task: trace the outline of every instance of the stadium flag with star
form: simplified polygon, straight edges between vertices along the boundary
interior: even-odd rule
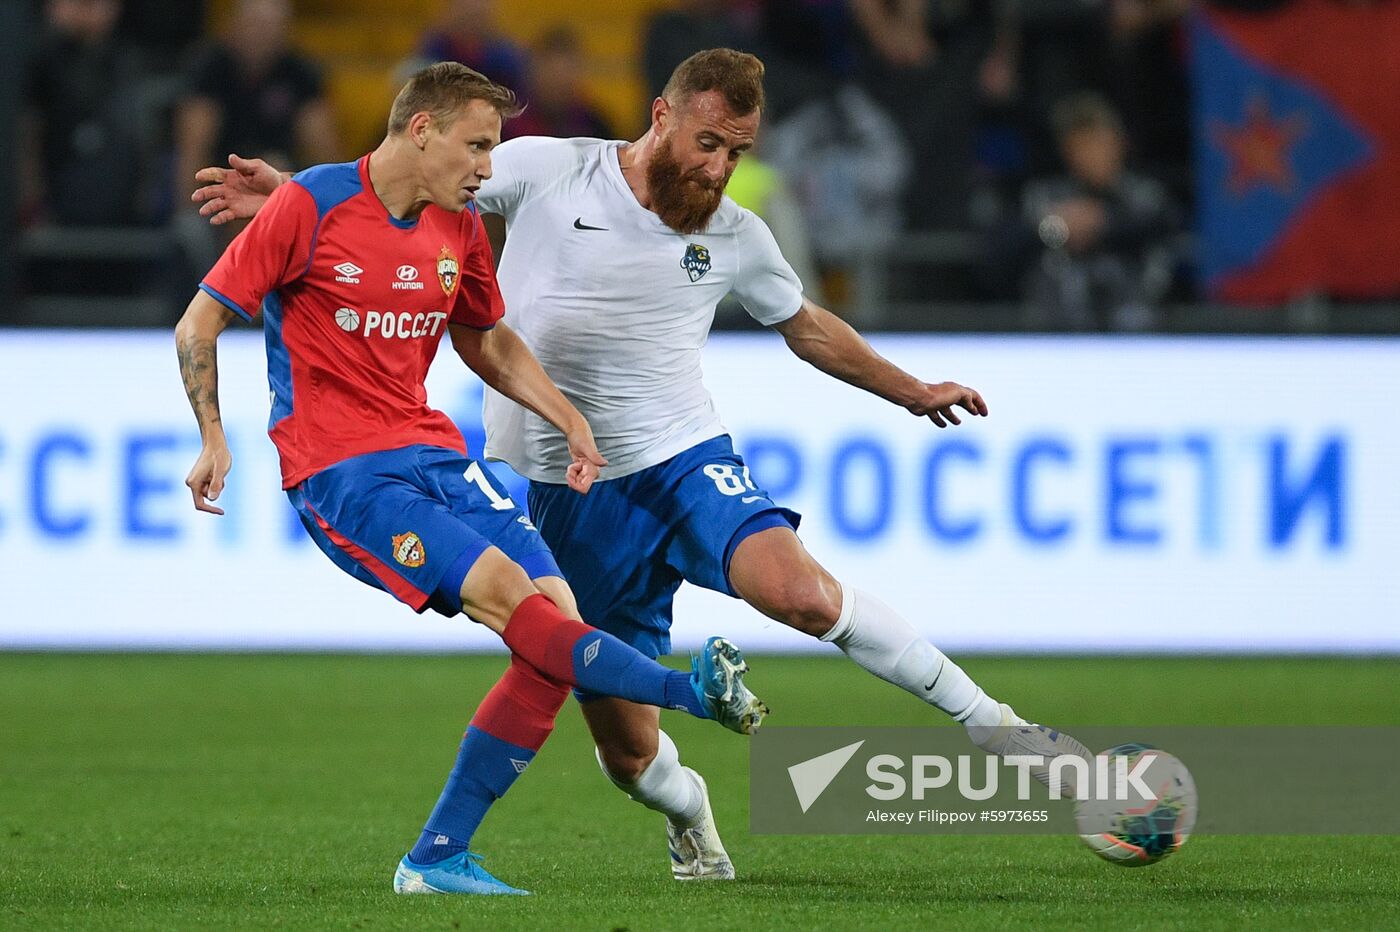
[[[1213,298],[1240,303],[1276,303],[1316,292],[1355,300],[1400,295],[1400,4],[1345,5],[1321,0],[1300,0],[1268,14],[1227,12],[1208,8],[1194,14],[1191,25],[1200,269],[1205,292]]]

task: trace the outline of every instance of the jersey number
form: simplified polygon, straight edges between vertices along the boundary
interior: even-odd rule
[[[492,509],[500,511],[514,509],[516,506],[510,498],[501,496],[488,482],[478,462],[472,462],[463,474],[467,481],[477,486],[482,493],[490,500]]]
[[[723,464],[710,464],[703,467],[703,473],[715,482],[718,491],[727,496],[735,496],[740,495],[747,491],[757,491],[757,487],[751,480],[748,466],[743,466],[740,470],[736,470],[734,466]]]

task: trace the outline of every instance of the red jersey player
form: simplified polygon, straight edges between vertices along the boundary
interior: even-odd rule
[[[519,893],[483,870],[467,846],[486,809],[524,768],[548,734],[569,686],[650,705],[680,709],[750,734],[766,710],[741,682],[746,667],[733,644],[713,638],[690,675],[668,669],[578,619],[573,596],[533,525],[468,451],[452,421],[426,405],[425,374],[445,333],[462,359],[489,385],[542,416],[566,435],[573,462],[562,479],[584,494],[604,464],[586,421],[551,382],[524,343],[504,323],[487,238],[471,201],[486,178],[503,119],[517,112],[513,93],[464,66],[444,62],[417,73],[394,101],[385,142],[357,162],[313,167],[281,187],[205,278],[175,332],[182,376],[202,434],[203,448],[187,479],[197,510],[213,512],[231,462],[218,411],[215,340],[236,315],[250,320],[262,307],[272,408],[268,430],[280,454],[284,488],[316,544],[343,570],[415,608],[466,614],[500,634],[514,654],[510,668],[475,714],[445,789],[418,842],[397,868],[394,887],[401,892]]]

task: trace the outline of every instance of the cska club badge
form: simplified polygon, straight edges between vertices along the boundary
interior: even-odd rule
[[[436,271],[439,282],[445,294],[451,297],[458,283],[460,272],[459,260],[456,256],[445,244],[441,250],[436,263]]]
[[[426,562],[426,553],[423,543],[416,533],[411,531],[392,537],[394,559],[401,565],[411,568],[421,567]]]

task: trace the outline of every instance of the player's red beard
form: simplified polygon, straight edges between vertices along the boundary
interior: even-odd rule
[[[653,210],[668,227],[682,234],[702,232],[720,205],[724,190],[724,181],[714,183],[699,169],[684,174],[674,155],[670,140],[666,139],[658,144],[647,167],[646,177]]]

